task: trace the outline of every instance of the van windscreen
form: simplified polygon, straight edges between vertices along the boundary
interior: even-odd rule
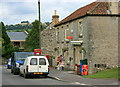
[[[37,58],[32,58],[30,62],[30,65],[37,65]]]
[[[46,60],[43,58],[39,58],[39,65],[46,65]]]

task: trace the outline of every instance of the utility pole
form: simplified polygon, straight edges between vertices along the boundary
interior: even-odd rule
[[[41,50],[41,21],[40,8],[40,0],[38,0],[38,8],[39,20],[39,47]]]

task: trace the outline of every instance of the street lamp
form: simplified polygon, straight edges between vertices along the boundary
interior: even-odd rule
[[[41,50],[41,22],[40,9],[40,0],[38,0],[38,8],[39,20],[39,46]]]

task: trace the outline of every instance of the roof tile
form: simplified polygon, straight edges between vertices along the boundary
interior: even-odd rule
[[[80,8],[71,14],[67,17],[62,20],[57,24],[54,26],[60,25],[64,23],[66,23],[73,20],[86,15],[87,14],[109,14],[107,12],[108,6],[108,2],[94,2],[92,3],[87,5],[81,8]]]
[[[10,38],[10,40],[25,40],[27,36],[28,35],[24,32],[7,32],[7,33]]]

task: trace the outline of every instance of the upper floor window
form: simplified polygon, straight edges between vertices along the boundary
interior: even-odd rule
[[[80,31],[80,35],[78,36],[82,37],[83,35],[83,27],[82,22],[79,22]]]
[[[65,40],[67,40],[67,36],[69,35],[69,29],[65,29]]]
[[[59,41],[59,32],[60,31],[56,32],[56,39],[58,43]]]

